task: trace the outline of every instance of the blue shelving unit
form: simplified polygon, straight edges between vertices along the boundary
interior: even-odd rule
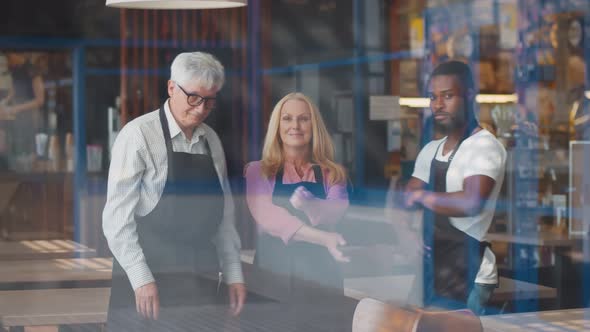
[[[107,41],[100,41],[96,44],[91,41],[86,41],[74,39],[47,38],[0,37],[0,48],[7,49],[28,50],[33,51],[37,50],[41,51],[54,50],[70,50],[72,54],[73,64],[73,130],[75,150],[74,155],[75,162],[73,195],[74,203],[73,219],[74,227],[74,241],[80,241],[81,209],[81,205],[86,193],[86,165],[85,112],[86,66],[85,47],[88,45],[98,45],[107,44]]]
[[[124,71],[119,68],[92,68],[87,66],[87,53],[89,49],[98,48],[140,47],[179,48],[175,41],[153,40],[132,40],[122,41],[118,39],[79,39],[63,38],[15,37],[5,36],[0,38],[0,49],[22,50],[31,51],[67,50],[71,52],[72,58],[73,132],[75,149],[74,154],[74,186],[73,190],[74,206],[73,216],[74,230],[74,241],[81,241],[82,213],[82,204],[88,193],[88,177],[86,163],[86,81],[89,76],[120,76]],[[224,48],[235,49],[244,47],[243,43],[238,42],[210,41],[194,41],[192,42],[183,42],[182,47],[189,47],[197,49],[217,48]],[[157,69],[141,70],[130,69],[125,71],[127,75],[157,75],[163,77],[169,77],[169,68],[155,68]],[[249,73],[249,82],[255,87],[255,79],[259,72],[259,65]],[[239,70],[226,72],[228,77],[245,74]],[[250,44],[251,56],[257,56],[256,44]],[[249,15],[255,15],[260,6],[251,6]],[[252,106],[256,106],[256,98],[251,98]],[[258,0],[254,0],[252,4],[257,5]],[[103,194],[105,188],[97,191]],[[100,185],[104,188],[104,182]],[[93,193],[97,189],[93,188]]]

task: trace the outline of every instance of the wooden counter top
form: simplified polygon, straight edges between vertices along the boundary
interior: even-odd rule
[[[106,323],[108,302],[110,295],[110,288],[81,288],[77,289],[65,289],[0,291],[0,327],[55,325],[101,323]]]
[[[76,281],[110,281],[112,273],[112,259],[108,258],[87,258],[83,259],[61,259],[39,260],[4,261],[0,265],[0,283],[12,284],[21,283],[65,282]]]
[[[91,257],[95,255],[96,251],[83,245],[71,240],[36,240],[32,241],[0,241],[0,261],[7,260],[47,259],[66,258],[73,258],[77,255],[84,257]]]

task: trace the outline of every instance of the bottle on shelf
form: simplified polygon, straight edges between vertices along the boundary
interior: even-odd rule
[[[69,172],[73,172],[74,170],[74,141],[73,136],[71,132],[66,133],[65,141],[65,145],[66,167],[66,171]]]
[[[48,150],[48,172],[56,172],[60,171],[60,155],[61,157],[59,142],[57,135],[54,134],[50,136]]]

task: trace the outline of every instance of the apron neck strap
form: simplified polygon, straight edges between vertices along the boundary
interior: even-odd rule
[[[463,140],[459,141],[453,149],[448,159],[448,160],[449,165],[452,161],[458,149],[462,142],[462,141]],[[446,140],[442,142],[441,142],[437,148],[437,149],[434,156],[434,160],[436,160],[436,156],[438,155],[438,151],[439,151],[441,147],[446,141]]]
[[[172,146],[171,137],[168,123],[165,112],[165,104],[163,104],[160,108],[159,115],[160,121],[162,128],[165,142],[167,151],[168,157],[170,157],[173,151]]]
[[[323,184],[324,180],[323,181],[323,176],[320,165],[313,165],[312,168],[314,172],[316,183],[320,183]],[[281,166],[277,172],[276,176],[275,183],[282,185],[283,183],[284,169],[285,168]]]
[[[314,173],[315,179],[317,183],[321,183],[323,185],[324,182],[323,175],[321,168],[319,165],[314,165],[312,166]]]
[[[162,127],[164,138],[166,145],[168,156],[170,157],[173,152],[171,136],[167,119],[165,112],[165,104],[163,104],[160,109],[159,114],[160,122]],[[203,137],[206,154],[212,156],[211,149],[207,139]]]
[[[466,129],[463,136],[456,145],[450,155],[448,161],[449,165],[451,163],[457,151],[462,143],[473,134],[473,132],[480,126],[478,125],[474,128],[466,128]],[[437,155],[440,148],[446,141],[446,140],[439,144],[435,153],[434,159],[436,159],[436,155]]]
[[[284,184],[283,183],[284,168],[282,165],[278,170],[276,176],[275,183],[280,185]]]

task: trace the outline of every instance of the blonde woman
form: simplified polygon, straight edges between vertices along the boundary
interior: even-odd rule
[[[300,93],[292,93],[279,100],[272,113],[264,144],[262,160],[250,163],[246,168],[247,202],[258,229],[258,237],[255,263],[261,268],[280,276],[291,295],[305,297],[314,294],[306,294],[305,287],[299,289],[297,285],[302,282],[309,286],[309,282],[315,285],[320,284],[322,290],[331,289],[342,293],[342,279],[337,262],[345,262],[349,260],[340,249],[346,242],[341,235],[332,231],[333,226],[340,220],[349,204],[346,186],[346,175],[343,167],[335,163],[333,144],[317,108],[308,97]]]

